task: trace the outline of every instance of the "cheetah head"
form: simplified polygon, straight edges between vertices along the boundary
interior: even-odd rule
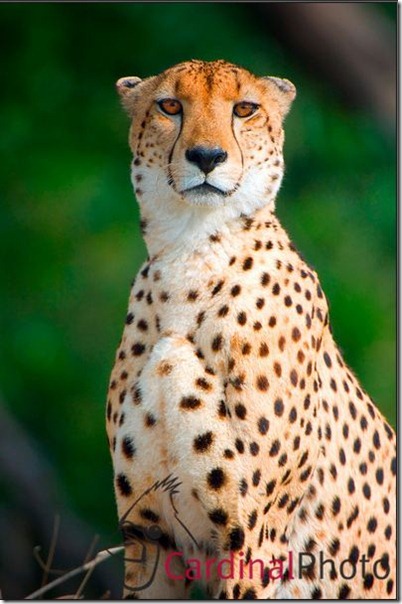
[[[230,207],[237,213],[249,213],[273,200],[280,186],[283,174],[282,150],[284,137],[282,123],[295,96],[295,87],[287,80],[271,77],[257,77],[247,70],[221,60],[212,62],[194,60],[176,65],[159,75],[142,80],[136,77],[125,77],[118,80],[117,89],[132,120],[129,141],[133,153],[132,178],[138,200],[142,208],[154,206],[154,212],[183,211],[185,206],[208,208]]]

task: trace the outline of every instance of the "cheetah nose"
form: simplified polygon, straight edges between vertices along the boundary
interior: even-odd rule
[[[196,146],[186,151],[185,156],[188,161],[195,164],[206,174],[212,171],[217,165],[226,161],[227,157],[227,152],[218,147],[214,148],[210,148],[201,146]]]

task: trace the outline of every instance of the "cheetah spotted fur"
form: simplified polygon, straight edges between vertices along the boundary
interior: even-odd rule
[[[246,70],[223,61],[206,62],[194,60],[177,65],[150,79],[121,78],[116,85],[131,119],[130,144],[133,153],[132,178],[141,213],[141,224],[149,255],[133,283],[125,326],[111,378],[107,406],[107,431],[113,462],[119,518],[127,519],[137,539],[126,538],[125,598],[186,599],[193,581],[173,579],[165,570],[170,558],[173,577],[184,577],[188,558],[223,560],[231,556],[235,572],[227,579],[215,572],[203,575],[204,588],[213,599],[390,599],[395,597],[395,434],[344,362],[330,332],[327,302],[315,272],[303,261],[275,215],[275,200],[283,175],[283,121],[296,92],[290,81],[269,77],[257,77]],[[299,568],[297,553],[321,554],[335,563],[322,577],[315,565]],[[365,570],[346,580],[338,569],[343,560],[355,562],[366,556]],[[150,487],[168,476],[178,484],[173,507],[169,490]],[[276,579],[269,572],[270,560],[282,561],[284,572]],[[152,525],[159,530],[157,541],[148,540],[146,530]],[[250,567],[255,560],[263,561],[262,571],[250,576]],[[289,552],[294,552],[294,568],[289,568]],[[149,584],[139,591],[130,587]]]

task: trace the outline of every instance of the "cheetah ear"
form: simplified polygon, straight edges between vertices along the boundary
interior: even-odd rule
[[[120,96],[124,97],[131,92],[131,90],[137,86],[142,80],[141,78],[134,76],[129,76],[127,77],[123,77],[117,80],[116,85],[117,90]]]
[[[283,118],[285,117],[289,111],[292,103],[296,96],[296,88],[293,83],[286,79],[279,78],[277,77],[267,76],[262,78],[265,84],[269,84],[269,90],[276,100],[281,110]]]
[[[141,78],[134,76],[126,76],[128,77],[123,77],[117,80],[116,84],[116,88],[119,95],[122,101],[123,106],[130,116],[132,112],[132,93],[135,88],[143,81]]]

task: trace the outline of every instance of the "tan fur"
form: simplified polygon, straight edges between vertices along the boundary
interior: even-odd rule
[[[145,563],[126,562],[126,597],[177,599],[188,598],[189,582],[168,578],[163,565],[171,551],[183,551],[187,558],[226,557],[233,552],[236,577],[222,581],[214,574],[203,582],[211,597],[227,599],[312,598],[393,598],[395,593],[395,519],[394,434],[343,361],[330,332],[327,303],[315,273],[303,262],[274,214],[274,200],[283,175],[283,121],[296,91],[287,80],[259,78],[240,68],[221,61],[207,63],[192,60],[144,81],[122,77],[117,86],[132,120],[130,144],[134,154],[133,177],[150,256],[137,275],[131,291],[128,314],[111,379],[107,411],[107,429],[113,459],[119,519],[129,511],[127,520],[139,530],[156,524],[160,529],[161,556],[157,565],[158,547],[150,539],[127,539],[126,559],[138,558],[145,543],[147,554]],[[283,557],[286,572],[289,552],[322,552],[338,564],[349,557],[369,556],[365,578],[359,571],[352,580],[343,580],[338,571],[322,578],[310,568],[300,578],[267,579],[271,559]],[[227,193],[196,198],[180,187],[198,175],[185,159],[185,150],[195,145],[219,146],[229,154],[226,162],[212,171],[215,184]],[[163,98],[177,98],[183,105],[182,117],[162,115],[155,102]],[[176,477],[180,485],[172,501],[167,490],[153,488],[130,510],[137,498],[166,476]],[[233,104],[246,100],[260,104],[256,114],[244,120],[232,117]],[[240,578],[241,561],[264,560],[263,576]],[[373,577],[373,563],[380,558],[379,570],[391,568],[386,580]],[[130,588],[146,583],[156,565],[156,575],[147,589],[136,591]],[[176,558],[172,568],[184,574],[182,561]]]

